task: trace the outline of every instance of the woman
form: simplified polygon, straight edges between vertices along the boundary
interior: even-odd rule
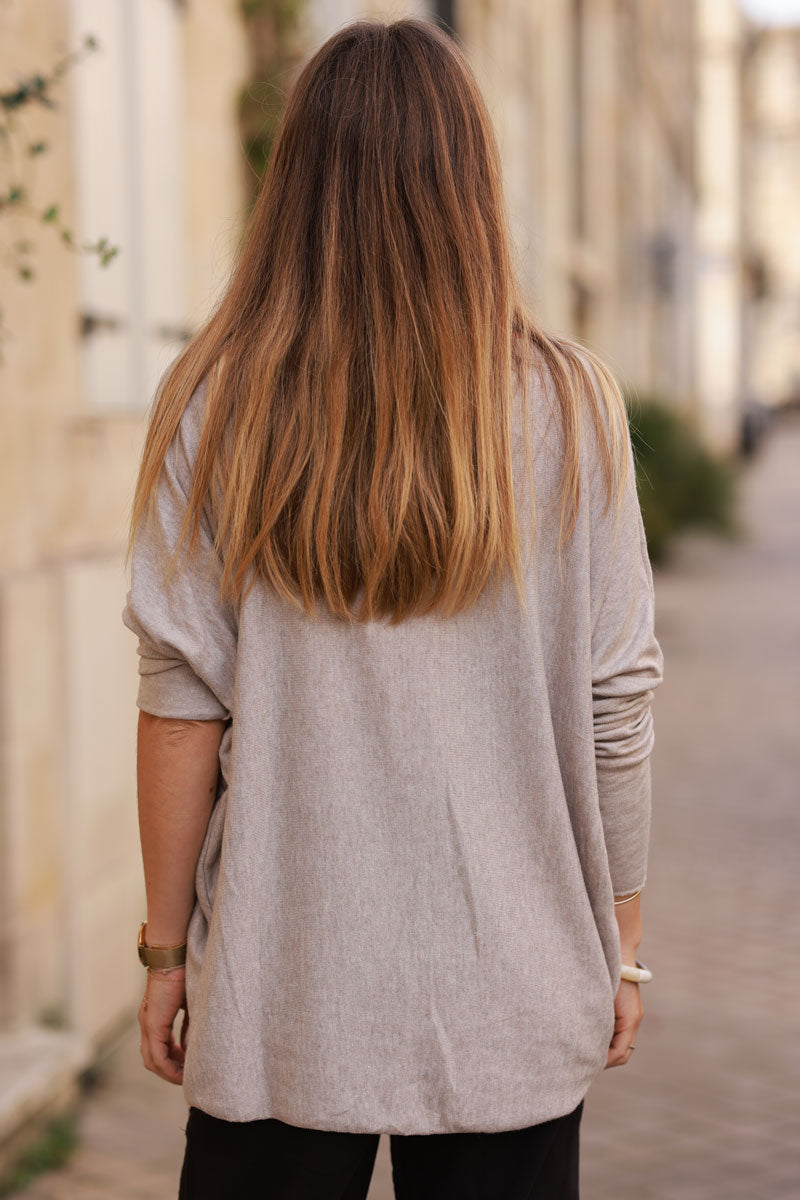
[[[653,630],[653,594],[625,408],[615,379],[596,355],[568,338],[545,334],[523,304],[510,255],[496,143],[476,82],[458,48],[432,24],[362,20],[336,32],[308,62],[295,84],[230,283],[215,312],[165,373],[152,408],[131,520],[132,582],[122,619],[139,636],[138,796],[148,907],[139,947],[149,975],[140,1014],[144,1066],[183,1088],[189,1107],[180,1197],[366,1197],[380,1132],[389,1134],[398,1197],[577,1197],[578,1129],[585,1094],[600,1069],[628,1062],[642,1015],[635,963],[649,832],[652,695],[664,665]],[[184,1010],[179,1045],[171,1023]]]

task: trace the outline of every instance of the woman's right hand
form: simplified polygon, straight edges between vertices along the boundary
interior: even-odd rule
[[[643,1007],[640,994],[640,984],[621,979],[614,1003],[615,1020],[613,1036],[609,1047],[605,1068],[623,1065],[629,1061],[643,1015]]]
[[[629,1061],[643,1015],[643,1007],[640,994],[640,984],[627,980],[621,980],[614,1002],[615,1021],[614,1031],[607,1055],[606,1068],[623,1065]],[[623,963],[634,965],[642,937],[641,888],[627,899],[628,893],[614,893],[615,903],[614,911],[619,930],[621,957]]]

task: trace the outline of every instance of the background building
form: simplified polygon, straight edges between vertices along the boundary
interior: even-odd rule
[[[747,330],[742,344],[746,353],[745,370],[750,391],[772,407],[790,400],[800,401],[800,245],[786,234],[797,222],[800,191],[800,28],[774,26],[749,32],[744,67],[744,188],[745,238],[748,254]]]
[[[106,235],[121,251],[104,270],[92,256],[70,253],[52,227],[15,210],[2,215],[3,249],[22,237],[34,241],[37,278],[27,283],[5,269],[2,280],[3,360],[0,372],[2,426],[0,488],[0,1144],[41,1105],[67,1092],[76,1072],[136,1011],[143,976],[133,948],[144,901],[135,794],[136,648],[120,617],[127,585],[122,556],[146,410],[159,374],[210,303],[234,250],[244,191],[235,102],[248,57],[237,3],[180,6],[171,0],[43,0],[37,6],[11,2],[0,7],[0,86],[5,91],[38,73],[45,75],[91,33],[100,44],[51,86],[55,109],[32,103],[22,113],[15,147],[41,138],[50,148],[25,170],[35,212],[57,199],[63,224],[83,243]],[[19,157],[3,171],[3,192],[16,178]]]

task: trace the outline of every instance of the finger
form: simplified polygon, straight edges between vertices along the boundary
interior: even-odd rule
[[[169,1057],[175,1062],[182,1066],[185,1059],[185,1051],[182,1045],[177,1042],[174,1036],[171,1036],[169,1046]]]
[[[168,1052],[168,1044],[152,1036],[148,1041],[148,1047],[151,1064],[150,1069],[166,1081],[171,1083],[178,1084],[182,1083],[183,1068],[181,1064],[173,1061]]]
[[[624,1065],[629,1059],[631,1052],[631,1047],[635,1045],[637,1024],[626,1023],[617,1027],[612,1037],[607,1054],[606,1067]]]
[[[620,1057],[613,1057],[609,1051],[604,1069],[608,1069],[621,1066],[626,1065],[630,1057],[631,1052],[624,1056]]]
[[[623,1065],[628,1061],[632,1053],[631,1046],[634,1044],[632,1040],[633,1035],[629,1032],[614,1037],[612,1041],[607,1054],[606,1067],[611,1067]]]
[[[140,1046],[144,1067],[170,1082],[181,1082],[182,1062],[182,1051],[175,1044],[169,1027],[165,1030],[161,1024],[143,1027],[142,1041]],[[177,1050],[177,1056],[172,1052]]]
[[[143,1032],[142,1039],[140,1045],[140,1053],[144,1067],[148,1070],[153,1070],[152,1060],[149,1049],[149,1045],[146,1032]]]
[[[618,1023],[610,1043],[607,1058],[606,1066],[624,1065],[629,1059],[636,1042],[637,1031],[641,1022],[641,1017],[635,1020]]]

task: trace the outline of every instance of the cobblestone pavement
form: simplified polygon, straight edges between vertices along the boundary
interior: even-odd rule
[[[665,655],[665,678],[653,703],[657,731],[653,762],[653,818],[649,875],[642,903],[645,932],[639,955],[654,971],[653,983],[642,987],[645,1017],[630,1064],[601,1073],[587,1096],[582,1128],[582,1193],[586,1200],[793,1200],[800,1198],[800,1004],[800,873],[797,868],[800,788],[798,733],[800,706],[800,419],[791,417],[775,429],[745,473],[742,510],[746,536],[733,544],[697,536],[684,541],[669,568],[656,571],[657,630]],[[108,1081],[89,1099],[82,1116],[83,1145],[66,1168],[41,1177],[26,1193],[28,1200],[176,1198],[186,1112],[181,1091],[143,1070],[138,1054],[138,1029],[133,1030]],[[369,1200],[390,1200],[392,1193],[388,1138],[382,1138]]]

